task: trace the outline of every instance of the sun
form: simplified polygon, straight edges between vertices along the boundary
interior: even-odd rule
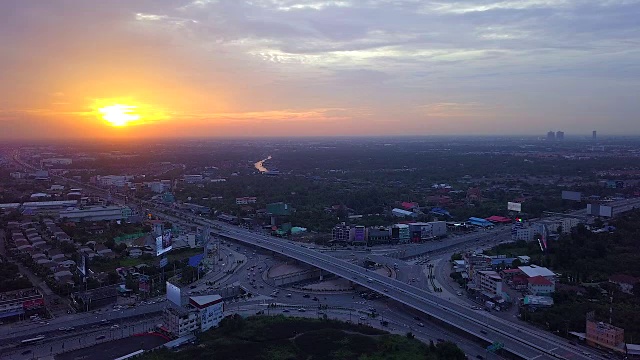
[[[137,107],[130,105],[115,104],[108,106],[102,107],[98,109],[98,112],[102,114],[102,118],[106,121],[111,125],[117,127],[123,127],[127,125],[140,119],[140,115],[134,112]]]

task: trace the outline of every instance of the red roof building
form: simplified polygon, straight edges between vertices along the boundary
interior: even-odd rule
[[[495,215],[485,219],[488,221],[496,223],[510,223],[512,220],[510,218],[499,216],[495,216]]]

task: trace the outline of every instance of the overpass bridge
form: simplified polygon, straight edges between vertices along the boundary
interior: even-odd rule
[[[473,310],[437,297],[422,289],[384,276],[350,263],[286,240],[257,233],[220,222],[198,219],[195,223],[212,226],[214,234],[278,253],[324,270],[363,286],[429,315],[436,319],[484,340],[490,344],[496,342],[503,343],[506,351],[525,359],[588,359],[579,350],[570,346],[567,340],[546,333],[535,331],[495,317],[484,311]]]

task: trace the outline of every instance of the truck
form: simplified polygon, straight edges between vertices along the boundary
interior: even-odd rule
[[[486,310],[490,310],[494,308],[495,304],[494,303],[490,301],[486,301],[485,304],[485,308]]]

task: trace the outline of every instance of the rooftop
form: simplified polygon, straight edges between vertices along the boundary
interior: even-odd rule
[[[222,297],[219,295],[204,295],[202,296],[194,296],[190,297],[190,303],[195,306],[199,308],[203,308],[208,306],[222,301]]]
[[[532,265],[530,266],[523,266],[517,267],[528,277],[533,277],[538,276],[551,277],[555,276],[555,273],[548,269],[544,267],[534,266],[536,265]]]

